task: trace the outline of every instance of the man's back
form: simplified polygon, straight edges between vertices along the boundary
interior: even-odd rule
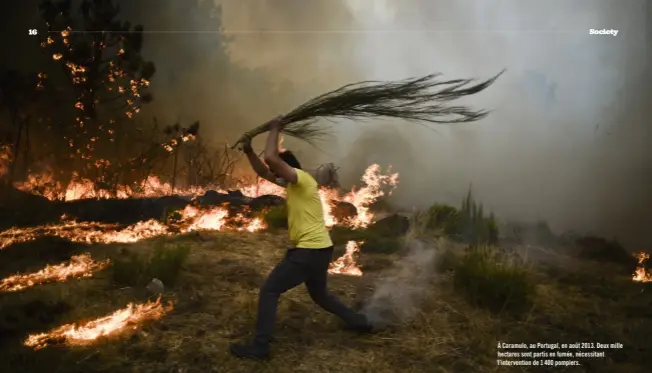
[[[287,203],[288,215],[289,237],[291,242],[294,247],[299,248],[320,249],[332,246],[332,242],[328,231],[325,224],[322,202],[319,193],[318,184],[312,176],[304,171],[299,169],[295,169],[297,174],[297,182],[287,186]]]

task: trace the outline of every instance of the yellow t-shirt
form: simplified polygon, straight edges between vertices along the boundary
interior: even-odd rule
[[[329,247],[333,245],[328,231],[326,227],[325,222],[322,204],[317,183],[311,175],[299,169],[295,169],[297,176],[297,183],[294,184],[290,183],[287,187],[287,197],[286,201],[288,216],[289,237],[293,247],[298,248],[320,249]]]

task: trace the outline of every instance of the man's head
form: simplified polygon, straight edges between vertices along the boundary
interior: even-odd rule
[[[302,169],[301,165],[292,152],[288,150],[285,150],[279,153],[279,157],[286,163],[290,166],[297,169]]]

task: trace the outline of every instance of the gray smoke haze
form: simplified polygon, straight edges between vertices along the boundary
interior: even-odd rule
[[[365,307],[362,311],[373,325],[382,327],[394,322],[407,320],[414,316],[418,308],[418,303],[428,290],[427,286],[433,274],[435,257],[437,252],[432,242],[427,242],[416,239],[411,239],[406,244],[408,251],[407,255],[396,262],[389,271],[382,273],[379,281],[374,287],[374,293],[367,301]]]
[[[490,89],[465,101],[475,107],[494,109],[493,115],[479,123],[437,129],[439,135],[415,125],[393,121],[362,125],[343,122],[336,127],[338,144],[329,143],[317,161],[334,161],[342,167],[341,180],[353,184],[370,161],[391,162],[402,177],[393,202],[406,207],[419,206],[438,201],[457,204],[472,182],[478,199],[504,219],[547,220],[556,231],[574,230],[589,231],[608,236],[616,236],[633,245],[652,244],[646,234],[652,215],[652,198],[648,192],[652,162],[647,149],[652,136],[649,122],[650,72],[650,8],[645,0],[627,2],[582,0],[548,2],[505,0],[492,2],[415,0],[401,1],[311,1],[309,6],[297,1],[269,1],[250,3],[223,0],[226,29],[237,30],[229,48],[241,66],[264,67],[276,81],[290,80],[301,98],[350,82],[367,79],[396,79],[442,71],[446,77],[489,77],[505,67],[509,71]],[[591,28],[620,30],[617,36],[588,35]],[[258,34],[245,32],[262,28],[281,31]]]
[[[652,235],[647,234],[652,216],[652,157],[647,149],[652,142],[650,45],[652,21],[652,8],[647,0],[536,0],[457,1],[425,0],[255,0],[214,0],[222,9],[222,16],[187,11],[189,0],[123,0],[124,17],[151,30],[178,31],[217,31],[221,22],[226,37],[213,33],[162,33],[145,35],[145,55],[156,62],[158,71],[152,82],[155,100],[142,116],[156,115],[162,121],[201,121],[204,134],[216,141],[233,141],[241,132],[318,94],[355,81],[370,79],[388,80],[442,72],[445,78],[488,77],[505,68],[508,72],[485,91],[462,102],[494,111],[488,118],[478,123],[436,128],[439,134],[416,125],[391,120],[361,124],[343,121],[334,127],[336,137],[321,145],[323,153],[287,139],[286,146],[296,150],[308,169],[322,162],[336,162],[344,184],[356,183],[369,162],[391,163],[401,178],[392,202],[407,208],[424,206],[436,201],[457,205],[472,183],[477,198],[502,218],[526,220],[546,219],[555,231],[576,230],[617,237],[633,249],[652,244]],[[590,29],[619,29],[618,35],[588,35]]]

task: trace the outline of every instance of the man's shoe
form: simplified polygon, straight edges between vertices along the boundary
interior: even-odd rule
[[[270,350],[269,346],[252,343],[232,343],[230,346],[230,352],[235,356],[240,358],[244,358],[260,360],[268,360],[270,356]]]

